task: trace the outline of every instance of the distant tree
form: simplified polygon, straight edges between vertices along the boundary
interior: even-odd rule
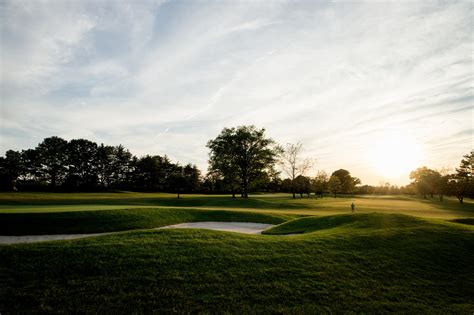
[[[158,190],[160,181],[160,177],[162,172],[160,168],[161,160],[158,156],[153,156],[147,155],[140,158],[136,161],[134,179],[135,185],[145,190],[150,191],[154,191]]]
[[[99,181],[102,187],[109,187],[112,182],[115,169],[115,154],[113,146],[108,146],[101,144],[97,149],[95,159],[95,163],[96,169],[98,176]]]
[[[291,179],[287,178],[285,178],[281,183],[281,191],[284,192],[291,192],[292,190],[292,183]]]
[[[360,179],[351,176],[349,171],[348,171],[344,169],[340,169],[338,170],[337,170],[332,173],[331,177],[334,176],[338,178],[340,183],[341,189],[340,187],[340,192],[344,194],[353,193],[355,186],[361,183]]]
[[[177,164],[173,166],[173,170],[171,171],[169,175],[168,180],[169,189],[177,194],[177,198],[180,199],[180,193],[184,191],[185,183],[185,177],[183,167],[178,164]]]
[[[298,193],[299,193],[301,198],[303,197],[303,194],[307,194],[309,198],[311,190],[310,180],[308,177],[301,175],[297,176],[293,182],[293,183],[294,190]]]
[[[12,150],[8,150],[5,155],[5,157],[0,158],[0,181],[1,189],[8,191],[12,190],[16,190],[16,182],[18,178],[22,172],[22,162],[21,153],[17,151]]]
[[[464,155],[462,161],[461,159],[460,165],[456,170],[456,174],[452,178],[451,185],[451,189],[461,204],[464,202],[464,197],[469,196],[467,197],[474,198],[474,151],[472,151],[468,154]]]
[[[32,149],[22,150],[21,157],[22,171],[20,175],[20,178],[23,183],[29,183],[38,184],[39,180],[40,172],[39,172],[41,164],[40,158],[38,150]]]
[[[243,198],[248,198],[248,190],[253,181],[263,172],[273,167],[276,161],[277,150],[274,146],[274,140],[265,137],[265,129],[258,129],[254,126],[243,126],[235,128],[224,128],[220,134],[214,139],[209,141],[207,146],[210,150],[210,157],[209,162],[210,166],[210,170],[218,172],[224,176],[233,176],[240,181],[240,189]],[[227,167],[223,167],[227,162],[236,173],[230,173]]]
[[[329,190],[333,193],[335,198],[337,197],[337,193],[341,192],[342,188],[341,182],[338,176],[332,175],[329,180],[328,183]]]
[[[410,179],[412,180],[416,190],[421,196],[426,199],[427,195],[430,194],[432,198],[436,190],[437,184],[441,176],[438,172],[423,166],[410,173]]]
[[[327,173],[321,170],[319,171],[318,171],[315,177],[311,179],[311,184],[316,195],[320,195],[322,197],[324,193],[328,188],[328,185],[329,177]]]
[[[184,191],[189,193],[194,192],[196,192],[199,188],[200,184],[200,180],[201,174],[199,170],[196,165],[188,164],[183,167],[183,169]]]
[[[67,162],[68,156],[67,152],[68,142],[61,138],[55,136],[53,137],[46,138],[36,147],[39,157],[39,162],[40,166],[38,172],[42,178],[46,180],[50,185],[54,189],[63,182],[66,176],[67,168]]]
[[[99,174],[98,176],[97,153],[98,147],[96,143],[85,139],[72,139],[67,145],[67,162],[68,168],[67,183],[68,187],[76,189],[78,188],[90,190],[94,188],[98,182]]]
[[[223,179],[219,172],[208,172],[204,178],[204,179],[201,186],[203,192],[210,193],[222,192],[224,190],[224,186]]]
[[[132,181],[133,176],[134,168],[138,159],[135,157],[133,157],[131,153],[121,145],[119,145],[114,147],[113,152],[113,158],[112,167],[113,171],[112,180],[112,184],[116,187],[120,187],[124,186],[128,182]]]
[[[295,143],[297,144],[288,143],[283,150],[281,154],[280,160],[280,164],[283,170],[292,182],[291,190],[294,200],[296,187],[295,180],[298,176],[304,176],[307,171],[311,168],[312,164],[311,159],[304,159],[301,157],[302,149],[302,143]]]
[[[450,174],[450,170],[447,168],[443,168],[438,171],[435,171],[433,178],[434,182],[433,183],[433,188],[434,190],[437,194],[440,202],[442,202],[444,198],[443,199],[444,195],[448,195],[450,193],[449,186]]]
[[[235,162],[234,155],[230,154],[222,154],[222,152],[219,154],[210,154],[209,167],[208,173],[212,175],[220,177],[221,182],[225,187],[225,189],[231,192],[233,198],[235,198],[236,191],[240,188],[241,178],[238,176],[240,175],[238,166],[234,164]],[[217,150],[222,150],[223,143],[214,143],[214,148]],[[209,142],[208,145],[209,148]]]

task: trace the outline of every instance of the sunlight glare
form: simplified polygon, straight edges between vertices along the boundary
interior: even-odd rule
[[[398,133],[388,133],[376,138],[374,143],[369,150],[368,155],[370,164],[379,174],[388,178],[392,178],[407,175],[413,170],[420,166],[422,158],[422,147],[418,144],[414,138]]]

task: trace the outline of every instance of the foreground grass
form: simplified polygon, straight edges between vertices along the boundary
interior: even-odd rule
[[[427,218],[454,219],[469,217],[474,217],[474,203],[468,199],[465,204],[461,204],[452,198],[445,198],[445,202],[440,202],[436,199],[425,200],[407,196],[351,196],[339,198],[326,197],[322,199],[310,198],[292,199],[288,194],[255,195],[248,199],[232,198],[220,195],[184,195],[178,200],[174,194],[122,192],[121,193],[0,193],[0,213],[24,213],[109,210],[141,208],[181,208],[233,210],[252,212],[289,214],[312,215],[328,215],[341,214],[350,212],[350,204],[355,201],[357,213],[370,213],[375,212],[408,214]]]
[[[18,245],[0,246],[0,313],[33,312],[60,313],[149,313],[153,312],[262,313],[375,313],[390,312],[442,314],[449,313],[472,313],[474,309],[472,295],[474,285],[474,227],[463,224],[418,219],[401,215],[362,214],[315,218],[304,218],[291,221],[273,229],[273,233],[306,233],[298,236],[242,235],[233,233],[199,230],[167,230],[131,232],[80,240]]]

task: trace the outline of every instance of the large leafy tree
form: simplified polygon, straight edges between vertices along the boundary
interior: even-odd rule
[[[434,194],[437,190],[438,183],[441,181],[441,177],[440,173],[434,170],[430,169],[425,166],[423,166],[410,173],[410,178],[414,184],[417,192],[425,198],[430,194],[432,198]]]
[[[12,150],[8,150],[5,155],[5,157],[0,157],[0,186],[2,190],[12,190],[16,189],[16,182],[18,178],[21,174],[23,170],[21,158],[21,153],[17,151]]]
[[[54,136],[54,137],[45,138],[36,148],[39,156],[39,162],[40,166],[38,171],[41,177],[47,181],[54,188],[62,183],[66,175],[67,169],[66,161],[68,156],[67,153],[68,142],[62,138]]]
[[[210,156],[209,160],[210,170],[220,173],[225,179],[238,181],[240,186],[241,193],[243,198],[247,198],[249,188],[253,181],[261,175],[261,173],[273,168],[276,161],[278,150],[273,140],[265,136],[265,129],[258,129],[254,126],[241,126],[236,128],[224,128],[220,134],[214,139],[209,141],[207,146],[210,150]]]
[[[126,183],[131,180],[131,177],[133,173],[133,161],[137,157],[133,157],[131,153],[121,145],[114,147],[113,154],[113,159],[112,166],[113,172],[111,180],[114,186],[119,187],[123,186]]]
[[[316,176],[313,178],[311,180],[312,189],[314,190],[316,195],[320,195],[322,197],[325,191],[327,190],[328,186],[329,177],[325,171],[319,170],[321,171],[318,171]]]
[[[333,176],[338,178],[340,183],[340,192],[344,194],[351,193],[354,191],[355,186],[361,183],[360,179],[355,177],[351,176],[350,172],[344,169],[341,169],[334,171],[331,176],[332,178]]]
[[[334,194],[334,198],[338,197],[337,196],[337,193],[341,192],[342,188],[341,182],[338,176],[332,175],[329,180],[328,183],[329,190]]]
[[[474,195],[474,151],[472,151],[468,154],[463,156],[463,158],[460,163],[460,167],[456,168],[456,173],[453,177],[452,185],[454,193],[458,199],[460,203],[463,203],[465,197],[467,196],[473,199]]]
[[[109,187],[111,184],[115,169],[114,167],[115,157],[114,147],[102,144],[97,147],[95,162],[96,169],[99,181],[102,187]]]
[[[96,143],[85,139],[73,139],[68,143],[67,148],[68,180],[68,184],[73,187],[78,187],[90,189],[96,185],[98,180],[97,153],[98,147]]]

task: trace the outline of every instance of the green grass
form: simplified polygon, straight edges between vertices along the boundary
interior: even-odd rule
[[[0,246],[0,313],[189,313],[281,313],[285,314],[330,313],[384,313],[389,312],[439,314],[472,314],[474,310],[474,227],[464,224],[399,215],[379,214],[354,214],[333,216],[300,218],[275,227],[271,233],[306,233],[295,236],[252,235],[202,230],[175,230],[135,231],[79,240],[4,246]],[[289,218],[261,218],[277,223]],[[173,209],[155,211],[161,214],[173,215]],[[234,215],[233,220],[248,213],[238,212],[221,216]],[[202,214],[176,212],[178,217]],[[134,210],[122,215],[130,215]],[[206,215],[213,215],[211,210]]]
[[[316,232],[329,232],[338,231],[349,228],[362,229],[381,229],[386,230],[394,227],[398,229],[414,226],[419,226],[427,221],[422,220],[415,217],[395,214],[385,214],[373,213],[371,214],[360,214],[354,215],[350,214],[319,217],[305,217],[288,221],[265,231],[264,234],[271,235],[300,234]]]
[[[282,215],[216,210],[175,209],[145,208],[145,209],[98,211],[30,213],[0,213],[0,235],[29,235],[62,234],[93,233],[155,228],[175,224],[187,222],[213,221],[233,222],[231,221],[277,224],[296,217],[291,215]]]
[[[234,198],[220,195],[184,195],[178,200],[174,194],[122,192],[120,193],[76,193],[72,194],[60,193],[0,193],[0,213],[25,213],[48,212],[83,211],[112,210],[123,209],[144,208],[148,207],[173,208],[213,209],[273,213],[288,214],[313,215],[319,216],[349,213],[351,201],[356,203],[356,213],[372,213],[372,212],[405,214],[428,218],[451,219],[474,217],[474,203],[469,199],[462,205],[453,198],[445,198],[445,202],[439,202],[436,198],[425,200],[419,198],[406,196],[348,196],[340,198],[326,197],[322,199],[310,198],[302,198],[292,199],[288,194],[256,195],[248,199]]]
[[[443,202],[406,196],[358,196],[292,199],[286,194],[256,195],[246,200],[227,196],[185,195],[180,200],[169,194],[120,192],[116,193],[0,193],[0,235],[15,235],[91,233],[134,230],[98,237],[76,240],[0,246],[0,313],[227,313],[384,313],[389,312],[443,314],[450,313],[472,314],[474,310],[474,205],[470,199],[463,206],[450,197]],[[260,235],[251,235],[203,230],[146,230],[172,224],[200,221],[231,221],[269,223],[277,225]],[[356,214],[350,214],[350,202],[356,203]]]

